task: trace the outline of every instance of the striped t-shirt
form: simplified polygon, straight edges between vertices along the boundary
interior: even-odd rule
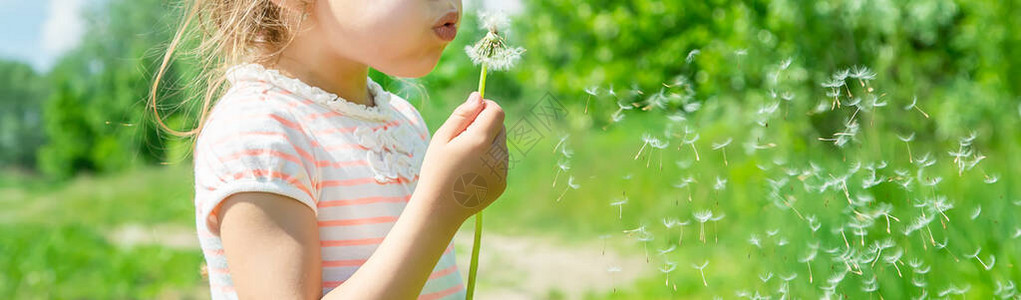
[[[241,192],[268,192],[292,198],[310,207],[316,216],[320,233],[323,295],[343,283],[370,257],[397,220],[414,190],[430,135],[418,111],[405,100],[384,90],[370,79],[368,84],[376,106],[369,107],[337,99],[335,95],[256,64],[244,64],[233,68],[227,73],[231,86],[213,108],[196,142],[194,153],[196,225],[207,268],[212,299],[237,299],[219,235],[212,231],[218,206],[227,196]],[[456,299],[465,297],[463,282],[456,265],[452,243],[436,265],[421,293],[420,299]]]

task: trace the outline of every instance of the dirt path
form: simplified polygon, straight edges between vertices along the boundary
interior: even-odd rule
[[[591,292],[599,293],[611,291],[614,287],[626,287],[653,268],[647,264],[644,256],[627,256],[608,250],[603,254],[603,245],[598,243],[566,246],[552,239],[527,236],[508,236],[484,233],[482,248],[480,252],[477,290],[475,295],[479,299],[542,299],[551,298],[578,299]],[[455,236],[455,246],[458,251],[458,264],[464,280],[467,281],[471,248],[473,239],[472,232],[463,230]],[[617,267],[621,271],[613,273],[608,272],[609,267]]]
[[[603,251],[602,243],[568,246],[550,238],[526,236],[514,236],[486,233],[483,237],[483,246],[480,256],[479,279],[476,295],[477,299],[540,299],[551,298],[580,299],[587,293],[606,293],[615,287],[626,287],[653,268],[647,264],[644,256],[623,255],[610,250]],[[126,225],[109,232],[107,237],[112,243],[127,247],[135,245],[155,244],[181,250],[199,250],[195,231],[191,227]],[[455,246],[457,250],[459,268],[466,282],[472,243],[472,231],[464,230],[455,235]],[[189,291],[168,291],[168,296],[161,299],[179,298],[184,299],[206,299],[210,295],[204,283]],[[608,273],[610,267],[620,268],[620,272]]]

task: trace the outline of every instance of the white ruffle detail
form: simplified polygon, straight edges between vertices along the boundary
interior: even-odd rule
[[[367,78],[367,86],[372,97],[375,105],[371,107],[345,100],[337,95],[308,84],[298,79],[284,75],[277,70],[267,68],[259,64],[247,63],[231,67],[226,73],[227,78],[232,84],[242,81],[265,81],[308,99],[326,106],[333,110],[354,118],[377,122],[386,122],[395,118],[396,113],[389,103],[390,94],[370,78]]]
[[[415,134],[406,126],[388,127],[373,130],[367,127],[359,127],[353,132],[360,144],[368,149],[365,158],[375,174],[375,179],[379,182],[390,182],[403,178],[408,181],[412,181],[419,173],[422,162],[421,154],[424,146]]]

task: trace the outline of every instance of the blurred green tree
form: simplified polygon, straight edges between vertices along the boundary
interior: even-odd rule
[[[178,10],[172,3],[156,0],[103,2],[87,15],[87,29],[81,45],[61,58],[52,72],[55,92],[51,94],[45,110],[46,130],[49,141],[40,151],[39,160],[40,169],[52,177],[65,178],[79,171],[112,172],[124,170],[137,165],[158,163],[166,160],[169,138],[162,135],[151,118],[151,111],[147,111],[146,100],[155,68],[160,59],[160,46],[167,43],[178,15]],[[167,103],[182,103],[181,95],[173,89],[193,76],[175,67],[165,77],[171,88],[169,92],[163,92],[161,100]]]
[[[24,169],[34,169],[36,150],[43,144],[45,136],[42,129],[42,104],[47,92],[47,83],[46,78],[39,75],[28,65],[23,63],[7,61],[0,61],[0,166],[12,166]]]

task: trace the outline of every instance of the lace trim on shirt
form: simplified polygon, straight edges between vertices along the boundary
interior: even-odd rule
[[[227,79],[232,83],[248,80],[253,81],[265,81],[320,104],[324,105],[333,110],[350,117],[377,122],[385,122],[394,119],[395,112],[389,103],[390,94],[370,78],[367,78],[367,86],[372,97],[375,105],[371,107],[345,100],[337,95],[308,84],[296,78],[289,77],[274,69],[270,69],[255,63],[236,65],[227,71]]]

